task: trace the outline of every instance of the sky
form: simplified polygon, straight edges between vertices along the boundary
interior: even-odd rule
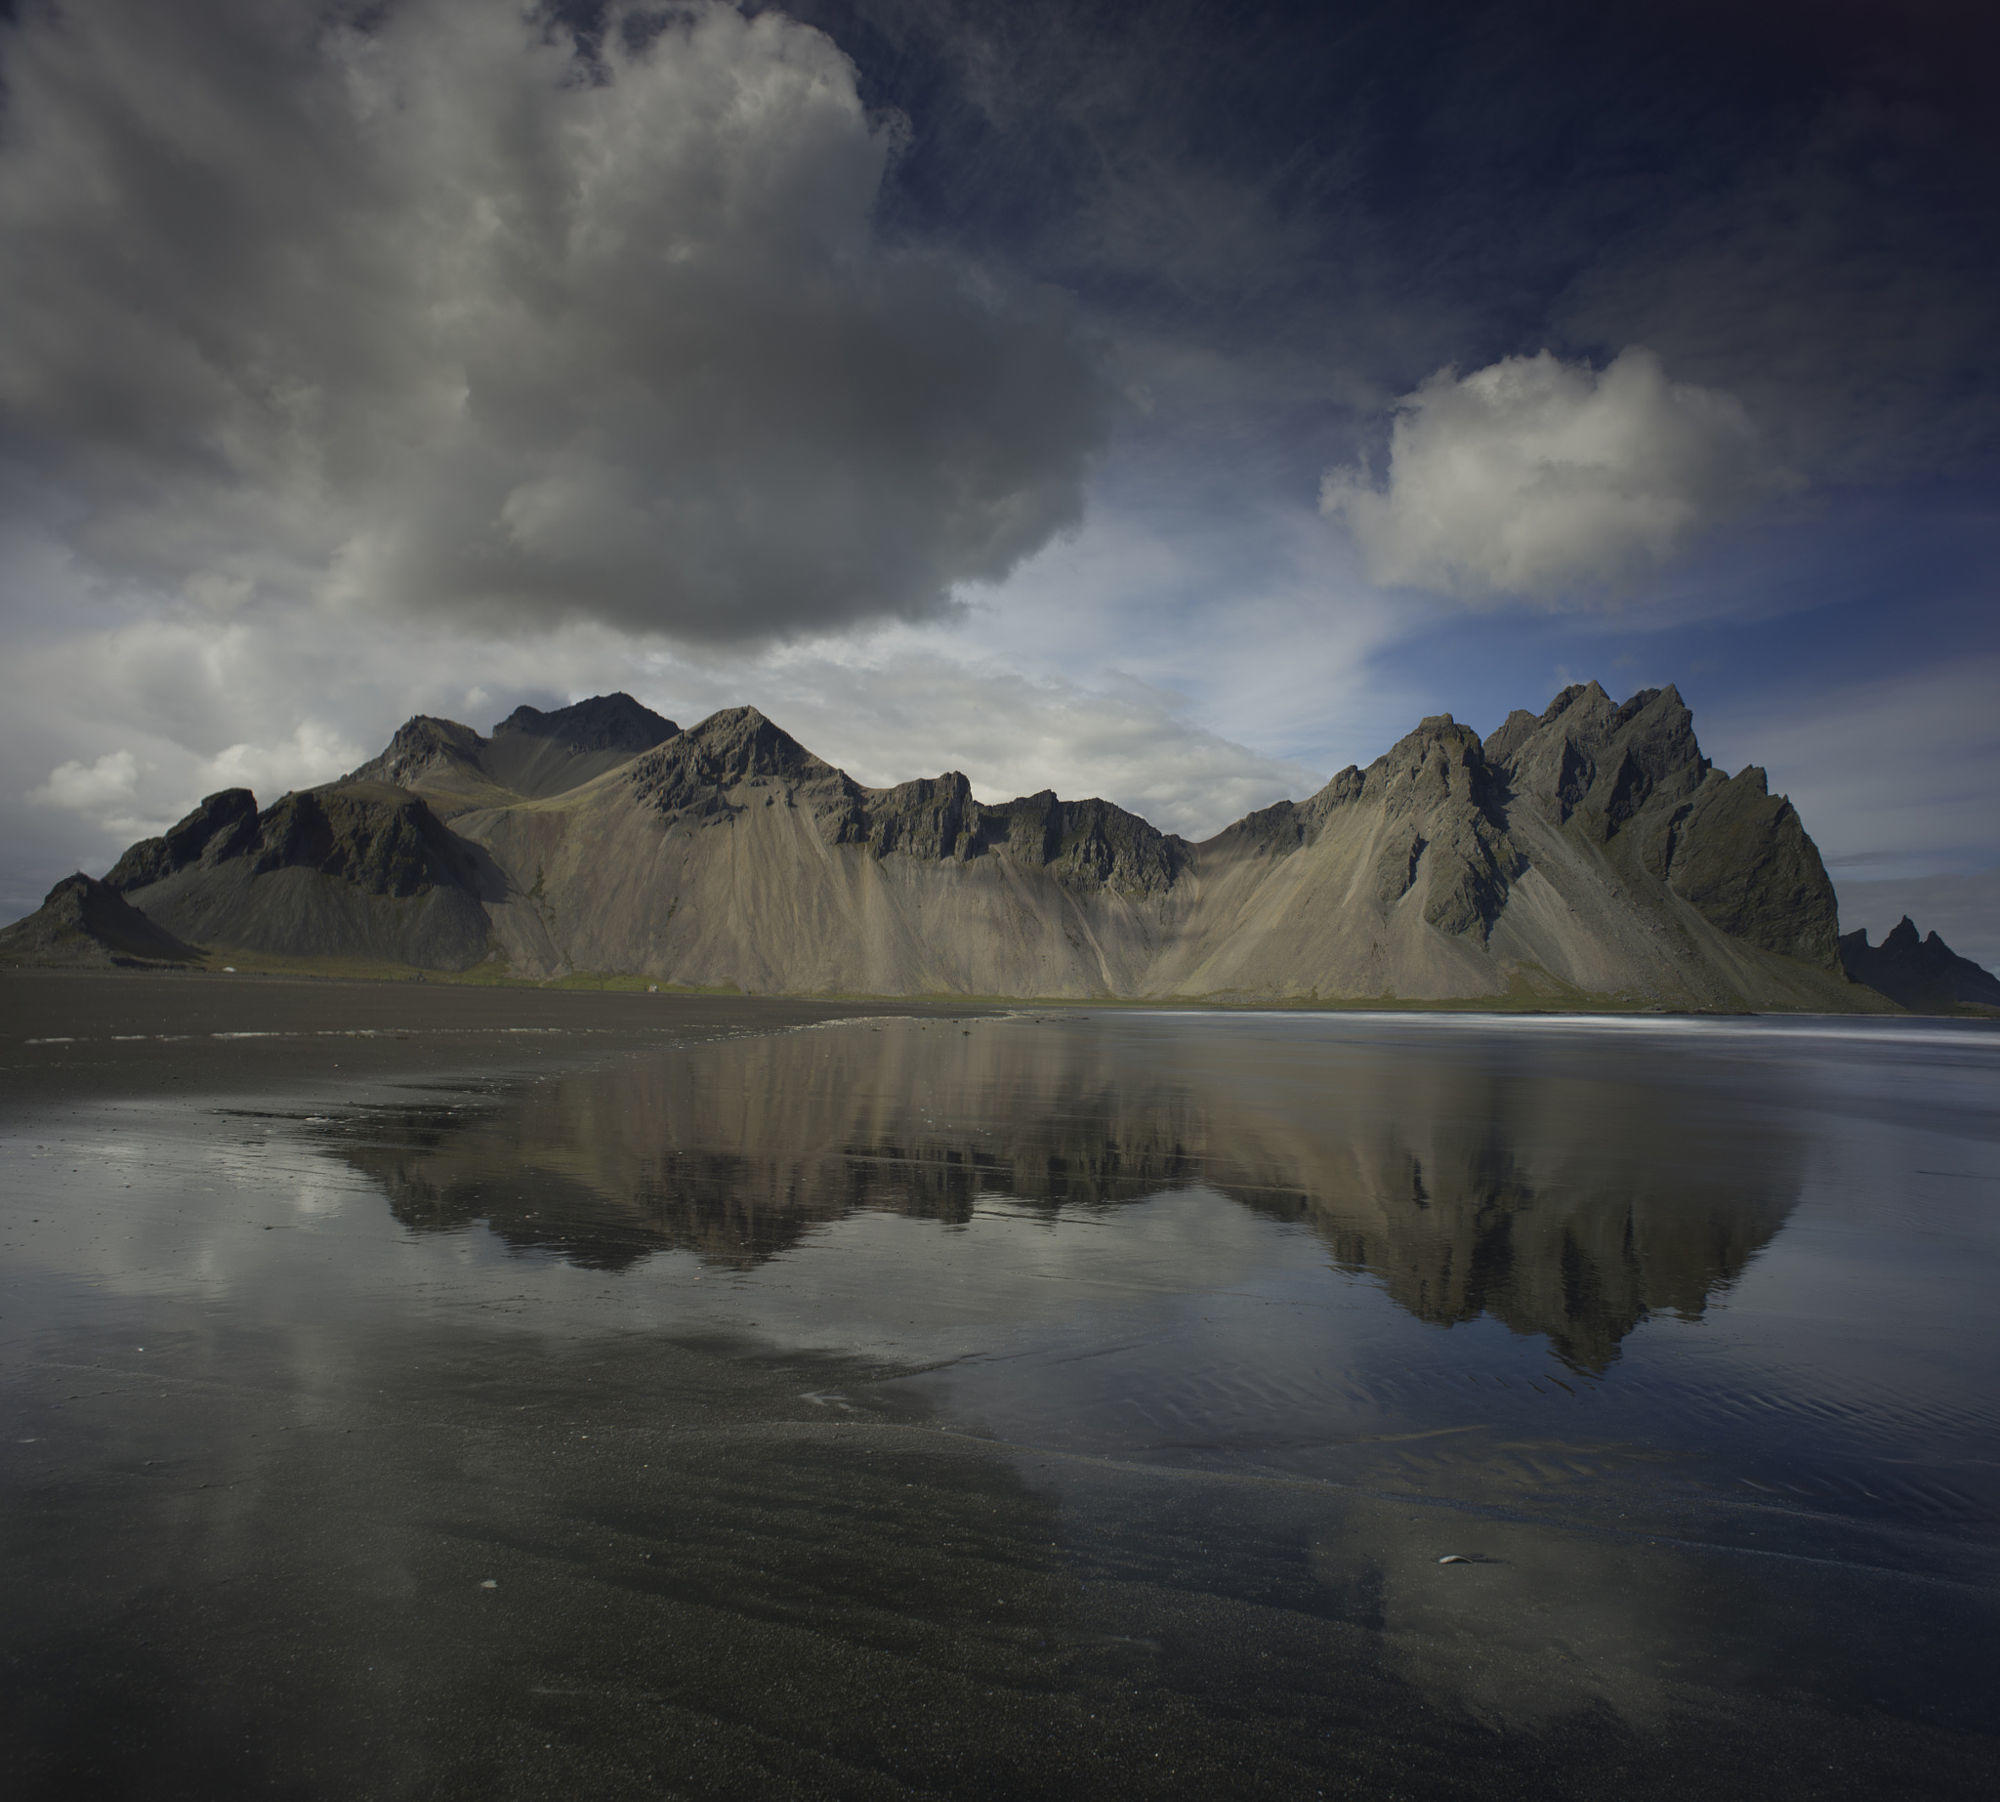
[[[1764,765],[1821,846],[1850,928],[1912,913],[1970,956],[2000,964],[2000,110],[1989,105],[2000,15],[1973,0],[1195,4],[1188,0],[798,0],[791,6],[504,0],[0,0],[0,916],[234,784],[268,801],[361,764],[419,711],[487,728],[514,708],[623,689],[683,724],[746,702],[870,784],[962,768],[980,796],[1101,794],[1191,838],[1380,754],[1423,716],[1446,711],[1484,731],[1593,677],[1616,696],[1675,682],[1721,766]]]

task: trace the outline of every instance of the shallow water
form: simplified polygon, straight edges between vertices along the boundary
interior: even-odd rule
[[[288,1103],[102,1107],[0,1139],[5,1458],[0,1467],[0,1769],[11,1795],[770,1796],[1034,1795],[1975,1796],[1994,1789],[2000,1659],[2000,1036],[1975,1025],[1122,1014],[845,1025],[646,1054],[585,1075]]]

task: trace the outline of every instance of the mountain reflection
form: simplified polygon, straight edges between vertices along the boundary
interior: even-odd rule
[[[805,1243],[817,1228],[869,1208],[962,1225],[984,1199],[1042,1211],[1105,1207],[1171,1189],[1205,1185],[1272,1219],[1309,1225],[1342,1268],[1374,1278],[1411,1314],[1444,1325],[1490,1315],[1518,1333],[1542,1335],[1572,1368],[1602,1371],[1635,1324],[1660,1311],[1693,1318],[1777,1231],[1797,1197],[1800,1146],[1769,1115],[1734,1114],[1711,1089],[1662,1080],[1629,1045],[1610,1066],[1581,1051],[1555,1056],[1500,1036],[1437,1034],[1382,1043],[1164,1028],[1085,1018],[1060,1021],[885,1022],[687,1048],[609,1070],[552,1078],[487,1111],[386,1111],[364,1137],[335,1140],[339,1153],[384,1186],[397,1219],[415,1231],[454,1230],[480,1220],[510,1246],[613,1272],[666,1248],[690,1250],[712,1265],[745,1269]]]

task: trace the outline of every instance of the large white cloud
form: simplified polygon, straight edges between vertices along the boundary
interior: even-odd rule
[[[76,554],[112,581],[173,588],[218,611],[272,596],[540,623],[569,614],[723,640],[939,610],[957,582],[994,580],[1080,515],[1083,466],[1099,430],[1098,383],[1064,306],[943,258],[882,244],[873,208],[904,126],[863,107],[852,65],[828,38],[789,19],[700,0],[658,17],[616,0],[596,55],[509,0],[211,0],[195,9],[143,0],[32,0],[3,46],[6,116],[0,138],[0,412],[11,457],[45,477]]]
[[[1709,527],[1793,484],[1767,456],[1743,407],[1726,393],[1672,381],[1651,351],[1631,347],[1601,370],[1548,353],[1509,358],[1465,375],[1441,369],[1397,405],[1385,481],[1354,465],[1330,471],[1322,481],[1321,510],[1348,523],[1374,581],[1475,600],[1511,594],[1551,605],[1615,598],[1620,584],[1664,565]]]

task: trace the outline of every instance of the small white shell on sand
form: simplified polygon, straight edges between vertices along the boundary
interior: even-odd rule
[[[1474,1562],[1473,1560],[1463,1555],[1455,1554],[1450,1554],[1439,1557],[1436,1561],[1439,1565],[1443,1565]]]

